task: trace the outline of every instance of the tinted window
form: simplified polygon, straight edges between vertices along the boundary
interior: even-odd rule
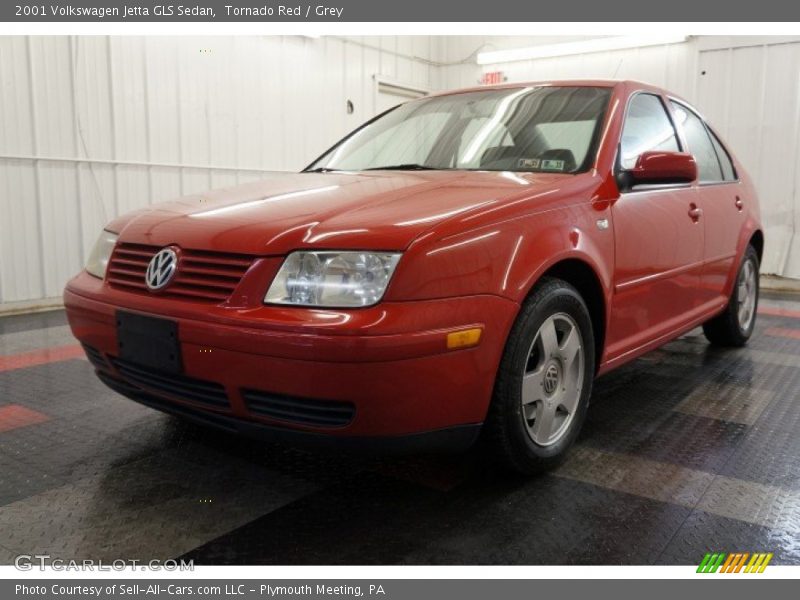
[[[679,146],[676,134],[662,101],[656,96],[649,94],[638,94],[630,102],[621,140],[621,154],[620,161],[622,168],[627,169],[633,168],[639,155],[648,151],[679,151]]]
[[[717,182],[723,180],[719,159],[706,129],[700,118],[690,110],[682,105],[673,102],[677,123],[682,126],[689,152],[693,154],[697,163],[700,182]]]
[[[711,138],[722,168],[723,176],[725,181],[735,181],[737,178],[731,159],[727,152],[719,140],[713,132],[709,130]]]

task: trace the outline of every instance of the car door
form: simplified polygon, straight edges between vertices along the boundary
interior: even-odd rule
[[[688,152],[694,154],[698,167],[697,203],[703,213],[704,235],[704,266],[700,284],[701,304],[718,304],[725,291],[726,283],[735,268],[738,237],[745,219],[744,198],[730,157],[721,142],[694,111],[683,103],[671,99],[671,104],[677,129],[682,136]]]
[[[615,243],[615,274],[609,333],[608,358],[614,359],[673,332],[697,315],[703,256],[703,237],[702,215],[696,203],[696,189],[691,184],[635,186],[622,192],[611,208]],[[658,94],[639,92],[629,100],[619,148],[618,169],[632,169],[640,155],[648,151],[679,151],[683,149],[664,99]]]

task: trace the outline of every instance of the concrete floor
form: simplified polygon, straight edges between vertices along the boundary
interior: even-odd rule
[[[55,558],[136,559],[190,557],[200,564],[696,564],[707,551],[774,552],[773,564],[800,564],[800,296],[768,293],[763,297],[756,332],[747,349],[722,350],[709,347],[699,329],[598,381],[583,434],[567,462],[554,473],[528,480],[499,475],[473,452],[463,456],[395,459],[310,453],[233,437],[181,422],[120,397],[97,380],[59,312],[0,318],[0,564],[9,564],[17,554],[49,554]]]

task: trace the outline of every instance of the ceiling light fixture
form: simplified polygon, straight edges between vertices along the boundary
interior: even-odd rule
[[[688,35],[665,34],[661,35],[633,36],[615,36],[560,43],[477,53],[477,64],[482,65],[546,58],[636,48],[681,43],[687,41]]]

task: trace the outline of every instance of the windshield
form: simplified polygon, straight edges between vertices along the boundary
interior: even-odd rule
[[[376,169],[454,169],[572,173],[588,170],[594,158],[596,142],[610,94],[610,88],[576,87],[532,87],[478,91],[421,99],[401,105],[362,127],[330,150],[307,169],[357,171]]]

